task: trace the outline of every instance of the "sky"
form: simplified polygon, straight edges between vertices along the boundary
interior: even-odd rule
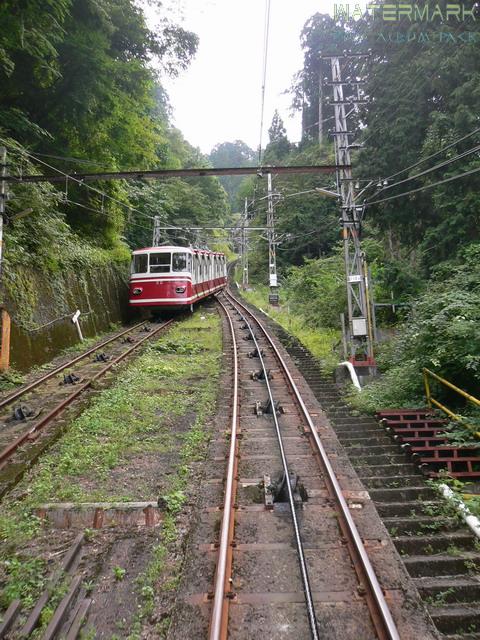
[[[188,70],[175,79],[164,78],[163,83],[167,90],[173,110],[173,124],[179,128],[190,143],[207,153],[218,143],[240,139],[254,149],[258,148],[260,136],[261,90],[263,71],[263,47],[266,0],[171,0],[175,5],[175,12],[183,13],[182,26],[196,33],[200,39],[198,51]],[[268,140],[268,130],[276,107],[284,120],[289,139],[294,142],[300,140],[301,126],[301,114],[290,117],[291,96],[283,94],[291,85],[293,76],[302,66],[303,56],[300,45],[300,33],[307,19],[316,12],[333,13],[333,0],[271,0],[268,61],[265,96],[263,147]],[[154,27],[156,15],[151,7],[147,12],[150,26]]]

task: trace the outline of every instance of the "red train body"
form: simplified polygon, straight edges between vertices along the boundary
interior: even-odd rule
[[[169,246],[140,249],[133,252],[131,269],[129,303],[133,307],[146,307],[152,309],[170,310],[193,307],[193,304],[225,287],[227,283],[225,254],[186,247]]]

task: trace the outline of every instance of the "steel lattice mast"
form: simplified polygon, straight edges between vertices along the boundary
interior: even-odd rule
[[[268,234],[269,256],[269,281],[270,291],[269,300],[270,304],[277,305],[279,301],[277,272],[276,263],[276,238],[275,229],[274,208],[272,182],[272,175],[269,171],[267,175],[268,194],[267,207],[267,224]]]
[[[373,342],[371,320],[368,295],[368,283],[366,267],[360,243],[361,221],[363,207],[356,206],[351,165],[351,147],[349,143],[348,118],[346,107],[358,103],[359,99],[345,101],[344,84],[359,84],[354,81],[342,81],[340,57],[330,56],[333,91],[333,101],[335,128],[333,132],[337,173],[337,188],[341,194],[342,214],[341,218],[346,278],[348,314],[348,332],[349,358],[352,363],[374,365]],[[341,59],[348,59],[347,55]]]

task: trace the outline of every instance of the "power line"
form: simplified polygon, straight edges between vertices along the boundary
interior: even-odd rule
[[[425,185],[421,187],[399,194],[378,200],[372,201],[364,204],[366,206],[370,206],[374,204],[377,204],[391,200],[425,190],[435,187],[472,174],[480,171],[480,166],[469,171],[450,177],[429,185]]]
[[[107,218],[110,217],[109,214],[104,211],[98,210],[83,204],[70,199],[68,197],[63,201],[65,202],[95,213],[106,216]],[[138,227],[144,230],[151,232],[151,229],[137,223],[131,221],[127,224]]]
[[[35,152],[35,155],[38,156],[56,159],[61,160],[65,162],[73,162],[95,166],[102,167],[104,166],[104,164],[93,161],[86,159],[65,156],[61,156],[50,154]]]
[[[259,151],[258,160],[259,165],[261,165],[262,142],[264,122],[264,115],[265,95],[266,81],[268,57],[268,48],[269,36],[270,18],[271,0],[265,0],[265,19],[264,34],[263,57],[263,70],[261,94],[261,106],[260,129]]]
[[[466,135],[458,139],[447,145],[438,151],[426,157],[421,159],[415,163],[383,179],[385,180],[389,180],[392,178],[402,174],[411,169],[441,154],[452,147],[479,132],[480,132],[480,127]]]
[[[379,189],[376,193],[371,196],[373,198],[378,194],[386,190],[396,187],[401,184],[418,178],[434,171],[438,169],[449,165],[458,160],[462,159],[467,156],[480,150],[480,145],[476,146],[454,157],[444,161],[434,166],[419,173]],[[367,199],[366,203],[370,202]]]
[[[64,177],[66,182],[66,189],[68,185],[69,180],[78,184],[102,196],[102,198],[106,198],[122,206],[130,211],[133,211],[144,217],[153,221],[154,217],[149,215],[130,205],[115,198],[93,186],[85,184],[81,178],[68,174],[54,166],[38,158],[34,154],[30,153],[23,148],[22,149],[18,149],[1,137],[0,140],[11,147],[16,154],[20,155],[24,155],[55,171]],[[29,176],[22,177],[19,182],[29,182]]]

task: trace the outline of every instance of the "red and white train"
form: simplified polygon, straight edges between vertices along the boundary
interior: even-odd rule
[[[193,309],[193,304],[225,287],[227,282],[227,270],[226,259],[223,253],[177,246],[162,246],[133,250],[131,269],[129,303],[133,307],[144,307],[154,310],[171,310],[185,308]]]

